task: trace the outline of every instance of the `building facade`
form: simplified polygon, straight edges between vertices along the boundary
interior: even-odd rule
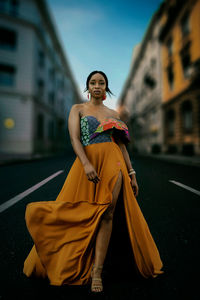
[[[162,96],[163,100],[164,126],[164,151],[168,153],[178,153],[188,155],[200,155],[200,37],[200,0],[184,0],[180,1],[176,0],[167,0],[162,7],[161,29],[159,37],[162,47],[162,66],[163,92]]]
[[[67,126],[67,120],[70,109],[73,104],[81,102],[81,97],[71,71],[67,60],[54,23],[46,3],[44,0],[19,0],[17,1],[5,0],[0,2],[0,151],[7,153],[24,153],[29,154],[61,150],[67,148],[69,143],[67,142],[69,138]]]
[[[153,16],[142,42],[134,48],[130,70],[118,102],[119,107],[118,108],[121,117],[128,125],[130,130],[131,138],[130,150],[139,153],[149,153],[162,151],[163,139],[162,107],[161,86],[162,82],[161,63],[161,48],[159,40],[160,24],[160,15],[158,10]]]

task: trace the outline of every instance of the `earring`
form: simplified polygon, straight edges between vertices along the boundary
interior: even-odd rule
[[[90,99],[90,95],[88,91],[88,96],[87,94],[88,99]]]
[[[106,93],[105,93],[102,99],[103,100],[107,99],[106,98]]]

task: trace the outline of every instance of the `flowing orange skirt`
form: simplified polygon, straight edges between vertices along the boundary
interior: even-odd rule
[[[24,263],[24,267],[23,271],[26,276],[48,277],[51,285],[83,285],[90,283],[90,274],[94,258],[95,240],[101,217],[112,201],[112,192],[121,169],[123,177],[123,198],[127,227],[134,256],[136,265],[139,271],[144,278],[153,277],[163,273],[161,269],[163,265],[157,248],[144,217],[138,204],[133,192],[123,155],[118,145],[114,142],[104,142],[102,143],[92,144],[84,147],[87,157],[96,170],[101,180],[96,184],[88,180],[81,163],[77,156],[70,170],[62,188],[55,201],[34,202],[27,205],[25,216],[27,227],[34,241],[34,245]]]

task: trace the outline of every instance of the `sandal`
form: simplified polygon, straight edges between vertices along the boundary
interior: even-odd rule
[[[94,263],[92,268],[91,275],[92,282],[91,287],[91,291],[97,293],[101,292],[103,291],[102,278],[100,277],[93,277],[94,269],[103,269],[103,265],[101,266],[95,266],[95,265]],[[100,290],[95,290],[98,289]]]

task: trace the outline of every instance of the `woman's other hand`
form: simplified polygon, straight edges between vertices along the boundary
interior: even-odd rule
[[[131,186],[132,186],[135,197],[139,196],[138,195],[139,188],[136,180],[135,174],[134,173],[131,177]]]
[[[100,177],[97,175],[96,171],[91,163],[88,163],[84,165],[84,169],[87,176],[88,180],[93,182],[94,183],[98,183],[100,181]]]

